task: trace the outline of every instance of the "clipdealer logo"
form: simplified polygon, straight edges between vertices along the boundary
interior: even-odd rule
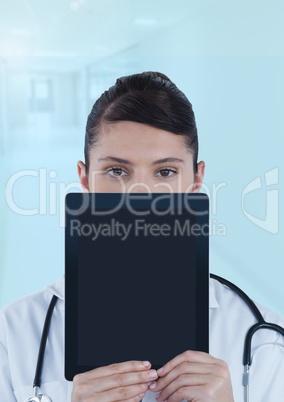
[[[247,219],[248,219],[254,224],[264,230],[272,234],[277,234],[279,230],[279,168],[275,168],[265,173],[264,178],[260,176],[256,178],[246,185],[242,193],[242,210]],[[266,218],[262,219],[256,216],[252,212],[248,212],[245,206],[245,198],[250,194],[258,191],[263,193],[263,190],[265,190],[266,207],[265,208],[265,217]]]
[[[13,213],[23,216],[34,216],[38,215],[45,216],[59,216],[59,227],[65,227],[65,195],[71,192],[82,192],[81,183],[78,181],[68,183],[59,181],[57,171],[45,168],[37,169],[26,169],[18,171],[11,175],[6,183],[5,196],[7,205]],[[210,210],[209,231],[210,236],[226,236],[227,232],[227,226],[218,220],[217,211],[217,202],[220,196],[220,191],[226,187],[227,183],[218,183],[212,182],[209,187],[203,182],[200,192],[205,193],[209,196],[210,200],[209,206]],[[178,186],[174,191],[171,185],[162,181],[154,185],[158,192],[170,194],[176,192],[190,193],[192,184],[185,190],[180,176],[178,179]],[[127,189],[122,177],[118,177],[121,187],[121,193],[127,193],[136,192],[136,186],[142,187],[144,193],[151,194],[152,190],[146,183],[134,183],[131,187]],[[91,172],[91,179],[94,184],[94,188],[93,192],[97,192],[96,185],[96,175],[103,172],[99,170]],[[25,190],[26,183],[32,189],[34,196],[30,196],[27,190]],[[21,192],[24,188],[24,193]]]
[[[49,171],[45,167],[38,170],[26,169],[14,173],[9,179],[6,184],[6,202],[10,210],[15,213],[23,216],[44,215],[59,215],[59,226],[64,228],[64,200],[67,193],[71,191],[81,192],[81,185],[79,181],[69,183],[53,181],[57,177],[57,173],[54,169]],[[241,209],[246,218],[255,225],[269,233],[276,234],[279,232],[279,168],[274,168],[259,176],[254,179],[245,186],[241,195]],[[201,192],[206,193],[210,198],[210,217],[211,225],[215,228],[211,235],[223,236],[227,234],[226,226],[214,219],[217,218],[217,199],[221,189],[228,187],[228,183],[223,182],[221,183],[211,183],[210,187],[203,183]],[[21,206],[21,198],[15,197],[15,189],[24,179],[31,179],[35,180],[33,187],[36,191],[36,196],[29,201],[34,205],[29,208]],[[245,204],[246,199],[252,194],[262,197],[264,195],[266,203],[265,212],[265,218],[263,219],[256,215],[253,210],[247,208]],[[121,193],[125,192],[125,183],[119,178],[122,188]],[[145,192],[151,192],[149,188],[145,184]],[[158,185],[165,186],[165,182]],[[102,172],[91,172],[97,174]]]

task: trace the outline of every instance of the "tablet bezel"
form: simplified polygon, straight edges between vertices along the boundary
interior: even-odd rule
[[[68,228],[70,220],[79,215],[75,212],[80,210],[81,206],[88,209],[95,205],[97,209],[105,210],[107,208],[115,207],[124,194],[118,193],[68,193],[65,198],[65,332],[64,336],[65,340],[65,378],[72,382],[74,375],[91,370],[96,367],[84,366],[79,365],[77,361],[78,351],[77,347],[78,343],[77,337],[78,323],[77,325],[78,309],[78,286],[77,236],[70,237]],[[196,283],[205,283],[203,292],[197,293],[196,302],[197,309],[196,314],[197,319],[196,328],[196,350],[207,352],[209,351],[209,235],[196,236]],[[194,219],[199,226],[208,225],[209,229],[209,199],[207,195],[202,193],[170,193],[175,199],[175,205],[182,205],[182,197],[186,197],[191,209],[197,212]],[[169,207],[169,193],[131,193],[131,205],[138,210],[140,208],[145,209],[149,207],[149,203],[156,197],[160,197],[160,209],[165,209]],[[157,369],[160,367],[153,364],[152,368]]]

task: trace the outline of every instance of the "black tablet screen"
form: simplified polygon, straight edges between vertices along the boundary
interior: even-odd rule
[[[195,237],[186,234],[191,223],[186,215],[178,216],[174,215],[158,216],[153,214],[135,217],[126,209],[122,209],[113,214],[95,217],[87,213],[80,219],[82,235],[78,239],[78,364],[84,366],[99,366],[129,360],[148,360],[157,365],[162,365],[184,350],[196,348],[195,329],[196,313],[196,268]]]
[[[208,232],[209,226],[208,197],[203,194],[173,194],[174,207],[169,209],[169,200],[163,199],[164,193],[151,194],[151,200],[134,200],[132,204],[138,213],[133,213],[125,203],[119,208],[113,208],[124,194],[106,193],[71,193],[66,196],[65,260],[65,378],[72,381],[74,375],[102,366],[130,360],[150,360],[152,367],[157,369],[179,354],[190,349],[208,352],[208,287],[209,283],[208,260]],[[156,210],[151,207],[152,201],[161,206]],[[98,206],[96,214],[91,207],[93,203]],[[182,196],[181,208],[177,207]],[[140,197],[144,194],[132,194]],[[88,206],[81,210],[81,205]]]

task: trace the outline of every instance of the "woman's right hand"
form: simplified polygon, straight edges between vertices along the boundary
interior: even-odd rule
[[[150,383],[158,378],[156,370],[150,370],[152,363],[139,361],[127,361],[129,362],[117,363],[99,368],[74,376],[73,381],[72,402],[112,402],[121,401],[138,402],[144,397]]]

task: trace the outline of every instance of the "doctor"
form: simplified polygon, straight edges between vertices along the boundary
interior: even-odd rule
[[[22,402],[33,394],[33,381],[43,324],[52,295],[59,297],[52,316],[45,353],[40,390],[51,398],[52,402],[74,402],[149,401],[240,402],[244,401],[242,356],[245,336],[248,330],[256,321],[254,316],[243,300],[232,291],[215,280],[210,279],[210,354],[192,351],[186,351],[169,362],[157,372],[151,369],[151,363],[131,361],[100,368],[76,376],[71,383],[64,379],[63,333],[64,313],[64,277],[42,291],[28,296],[7,306],[0,314],[0,402]],[[194,114],[190,103],[183,93],[163,74],[148,72],[118,79],[115,85],[103,94],[95,104],[88,118],[85,140],[85,163],[79,161],[77,166],[83,192],[121,192],[123,187],[126,192],[198,192],[202,185],[205,168],[203,160],[197,163],[198,151],[198,140]],[[252,361],[250,381],[250,400],[254,402],[282,402],[284,397],[284,336],[264,329],[254,335],[252,347]],[[262,306],[258,306],[266,320],[283,326],[284,321]],[[152,314],[158,314],[156,307],[149,304],[146,288],[145,293],[136,295],[145,299],[145,308]],[[152,328],[149,328],[149,337],[153,336]],[[141,322],[141,326],[147,326],[147,322]],[[159,300],[161,308],[164,300]]]

